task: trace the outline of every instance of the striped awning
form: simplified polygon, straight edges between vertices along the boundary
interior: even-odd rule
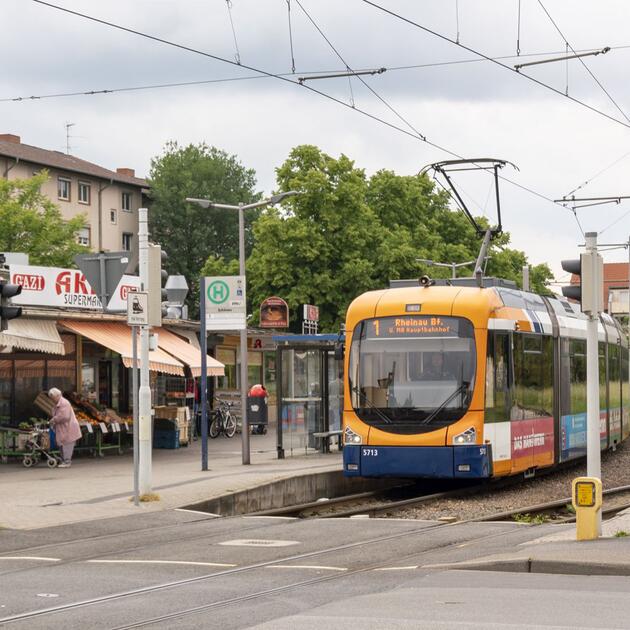
[[[155,330],[158,334],[158,346],[190,367],[193,378],[201,376],[201,354],[199,345],[196,346],[167,329],[160,328]],[[224,365],[212,357],[207,355],[207,376],[224,376]]]
[[[132,367],[132,343],[131,328],[123,323],[112,322],[60,320],[58,324],[69,330],[85,337],[121,355],[125,367]],[[157,350],[149,352],[149,370],[179,376],[185,376],[183,364],[158,346]]]
[[[56,322],[49,320],[35,319],[22,317],[8,321],[8,330],[0,332],[0,345],[8,348],[62,355],[65,355],[65,347],[57,330]]]

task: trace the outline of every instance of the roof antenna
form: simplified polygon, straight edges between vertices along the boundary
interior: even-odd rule
[[[70,122],[66,122],[65,124],[66,132],[66,154],[70,154],[70,137],[71,139],[70,131],[71,127],[75,126],[75,123]]]

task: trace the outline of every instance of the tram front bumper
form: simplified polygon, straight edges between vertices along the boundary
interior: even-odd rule
[[[369,446],[348,444],[343,447],[343,467],[345,476],[374,477],[410,477],[433,478],[489,478],[492,473],[491,445],[425,446]]]

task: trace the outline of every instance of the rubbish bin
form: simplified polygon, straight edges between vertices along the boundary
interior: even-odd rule
[[[267,432],[268,418],[268,399],[266,389],[260,384],[256,384],[251,387],[248,393],[247,400],[247,411],[248,423],[251,428],[252,434],[264,434]]]

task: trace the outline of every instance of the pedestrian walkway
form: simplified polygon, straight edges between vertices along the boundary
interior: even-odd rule
[[[176,508],[297,475],[341,469],[341,453],[311,455],[277,460],[274,430],[265,435],[250,436],[251,465],[243,466],[240,434],[231,439],[222,437],[209,441],[209,471],[201,472],[201,444],[198,440],[185,449],[153,451],[153,489],[160,497],[160,501],[144,503],[137,507],[129,500],[133,490],[133,459],[131,451],[122,456],[107,455],[103,458],[77,457],[69,469],[49,469],[43,465],[30,469],[24,469],[18,461],[0,466],[0,528],[30,529]]]
[[[588,575],[617,575],[630,576],[630,509],[626,509],[614,517],[603,522],[601,539],[589,541],[576,541],[576,524],[547,526],[557,531],[522,544],[509,553],[493,555],[467,562],[431,565],[432,569],[450,570],[454,569]]]

